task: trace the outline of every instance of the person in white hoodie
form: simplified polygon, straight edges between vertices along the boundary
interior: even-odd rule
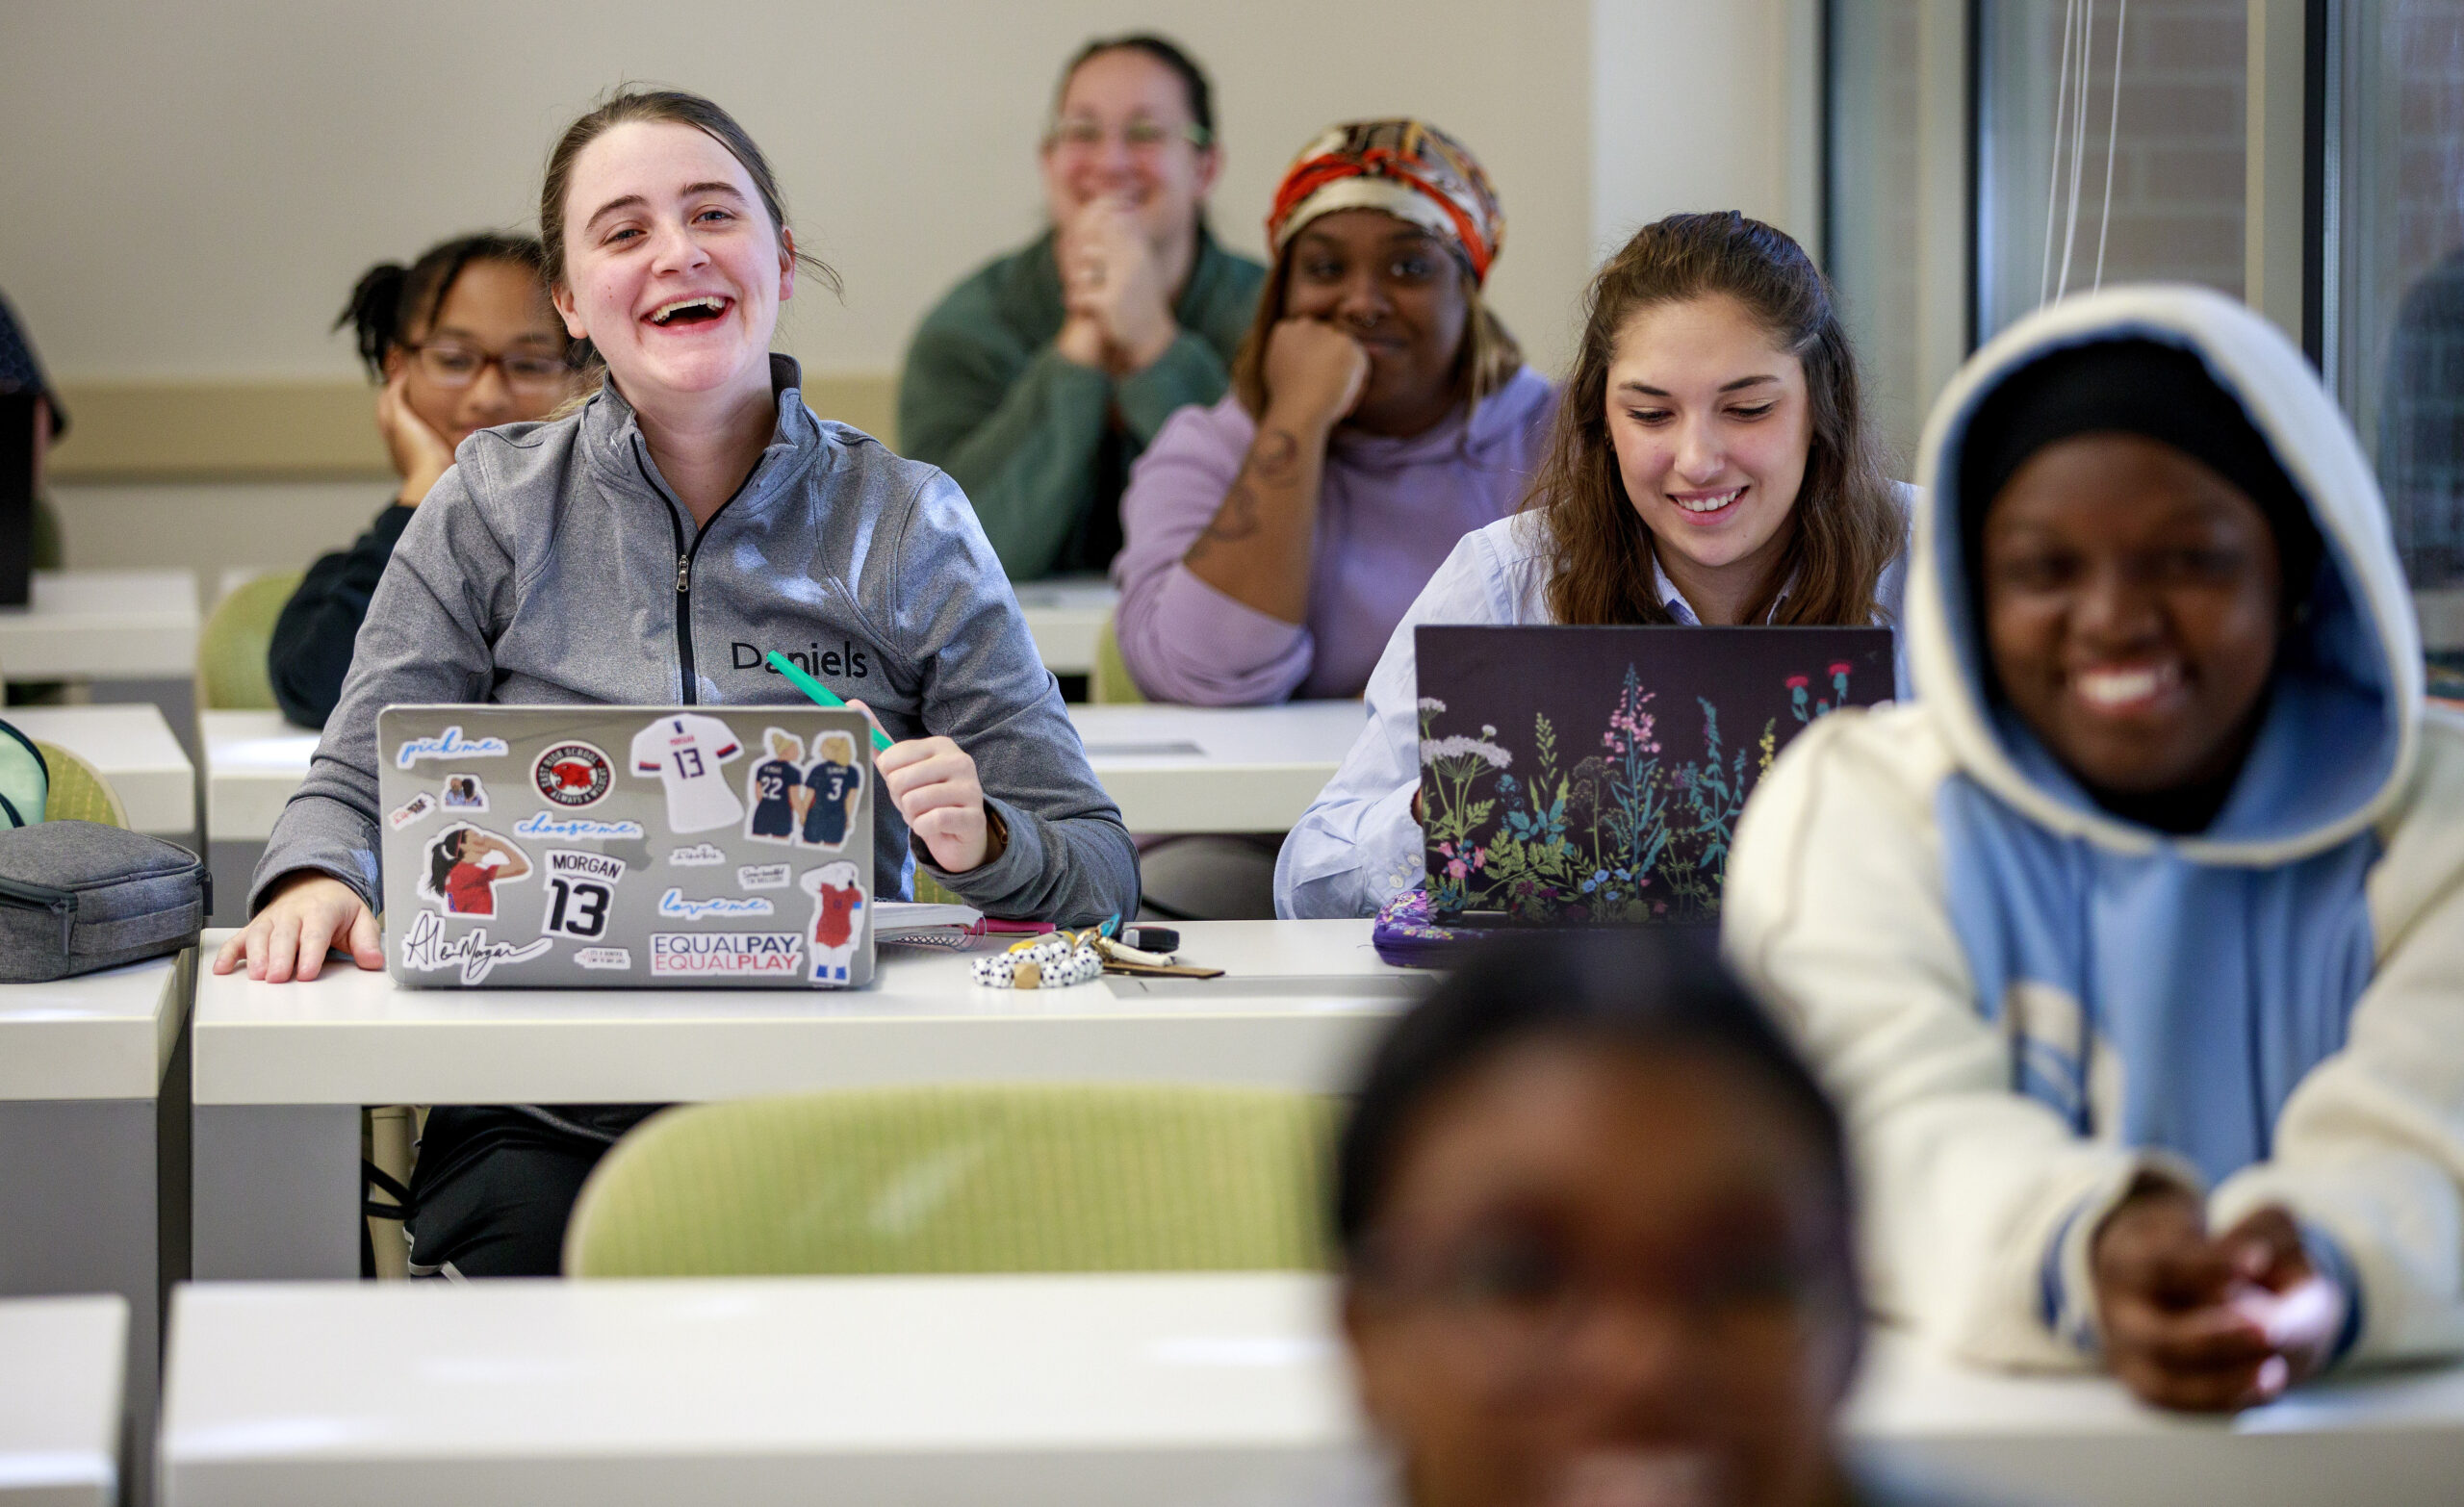
[[[1865,1196],[1868,1272],[1881,1309],[1969,1360],[2015,1366],[2100,1364],[2151,1402],[2221,1410],[2267,1400],[2328,1366],[2454,1352],[2464,1332],[2464,722],[2425,705],[2419,637],[2380,497],[2350,428],[2292,344],[2243,306],[2198,289],[2139,287],[2070,300],[2020,321],[1970,359],[1928,424],[1906,629],[1914,702],[1824,719],[1784,753],[1745,811],[1729,870],[1723,942],[1807,1049],[1847,1113]]]

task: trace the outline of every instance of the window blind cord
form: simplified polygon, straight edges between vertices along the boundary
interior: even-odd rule
[[[2094,0],[2084,0],[2082,23],[2078,35],[2078,61],[2075,108],[2071,112],[2071,131],[2069,192],[2064,237],[2061,271],[2054,295],[2057,302],[2066,295],[2068,275],[2073,256],[2083,178],[2086,112],[2090,80]]]
[[[2073,31],[2079,0],[2066,0],[2065,22],[2061,49],[2061,72],[2056,91],[2057,114],[2051,138],[2052,146],[2043,252],[2040,268],[2040,308],[2050,300],[2052,288],[2051,262],[2056,211],[2062,175],[2062,151],[2065,122],[2070,92],[2069,67],[2073,47]]]
[[[2097,251],[2093,286],[2100,291],[2109,230],[2118,129],[2124,32],[2126,27],[2128,0],[2119,0],[2114,54],[2112,95],[2108,134],[2108,153],[2105,172],[2103,209],[2100,215]]]

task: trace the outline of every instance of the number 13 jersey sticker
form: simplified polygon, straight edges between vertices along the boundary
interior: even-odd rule
[[[641,730],[631,741],[631,768],[639,775],[658,778],[664,786],[670,830],[680,835],[733,825],[745,815],[720,766],[741,755],[741,746],[725,723],[711,717],[690,713],[668,716]]]

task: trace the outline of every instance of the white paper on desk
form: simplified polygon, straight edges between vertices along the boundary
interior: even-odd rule
[[[876,937],[887,938],[907,933],[937,930],[967,930],[979,925],[984,918],[977,908],[958,904],[884,901],[877,904],[874,920]]]

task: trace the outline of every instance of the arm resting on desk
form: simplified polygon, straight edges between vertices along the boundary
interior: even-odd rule
[[[2331,1237],[2352,1265],[2363,1314],[2352,1361],[2401,1360],[2464,1351],[2464,722],[2433,710],[2426,720],[2420,767],[2406,799],[2380,826],[2385,851],[2367,886],[2378,954],[2373,979],[2352,1010],[2344,1048],[2315,1067],[2296,1087],[2277,1119],[2272,1159],[2226,1179],[2211,1199],[2211,1223],[2222,1226],[2268,1203],[2279,1203]]]

